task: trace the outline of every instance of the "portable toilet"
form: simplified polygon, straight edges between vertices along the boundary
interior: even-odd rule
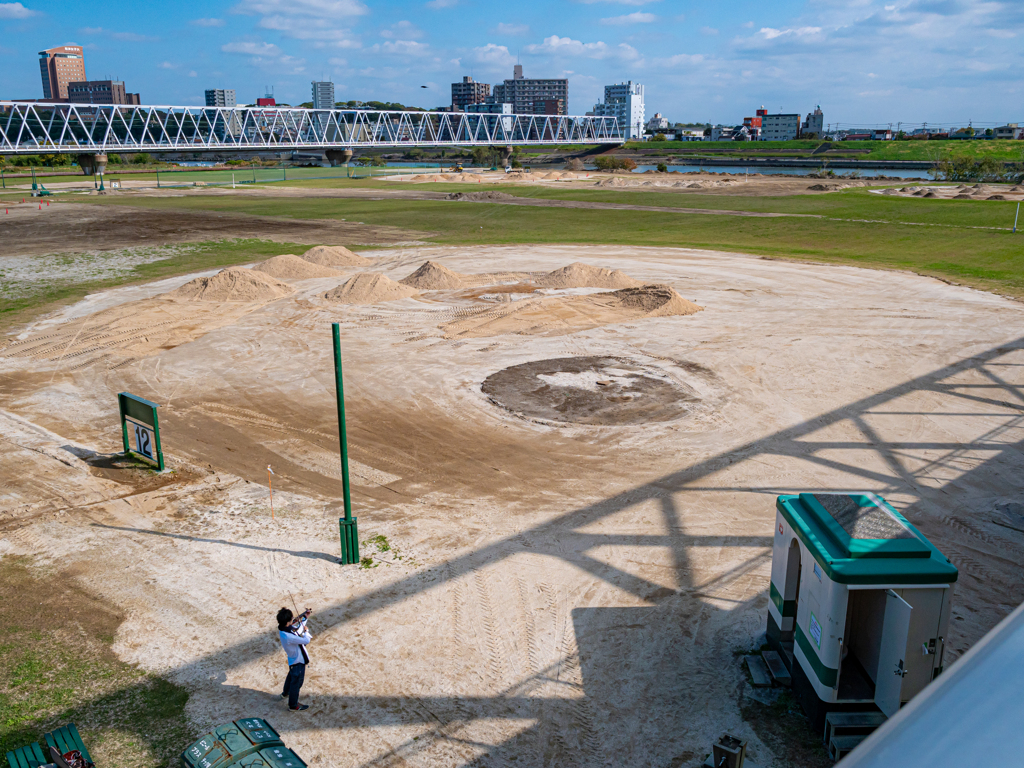
[[[827,712],[838,710],[879,710],[890,717],[942,671],[956,567],[910,523],[882,498],[870,493],[805,493],[777,497],[767,634],[768,640],[790,669],[794,693],[817,730],[823,728]]]

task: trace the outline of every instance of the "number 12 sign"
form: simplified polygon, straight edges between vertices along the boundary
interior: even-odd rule
[[[125,455],[132,454],[156,465],[159,471],[164,471],[164,461],[161,446],[160,433],[157,412],[158,405],[142,398],[123,392],[118,395],[124,449]],[[129,438],[130,431],[134,434],[134,441]],[[130,443],[134,442],[134,447]]]

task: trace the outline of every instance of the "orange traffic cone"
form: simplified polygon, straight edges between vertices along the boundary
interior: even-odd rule
[[[40,202],[39,206],[39,210],[41,210],[42,206]]]

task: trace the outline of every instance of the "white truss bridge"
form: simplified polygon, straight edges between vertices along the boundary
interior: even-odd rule
[[[61,104],[0,101],[0,154],[142,152],[224,150],[316,150],[430,146],[490,146],[564,144],[620,144],[624,141],[615,117],[351,110],[318,110],[284,107],[200,107]]]

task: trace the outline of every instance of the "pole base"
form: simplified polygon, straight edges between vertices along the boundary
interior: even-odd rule
[[[357,518],[350,518],[352,519],[339,518],[339,523],[341,554],[341,564],[345,565],[352,564],[358,564],[360,560],[358,535],[357,528]]]

